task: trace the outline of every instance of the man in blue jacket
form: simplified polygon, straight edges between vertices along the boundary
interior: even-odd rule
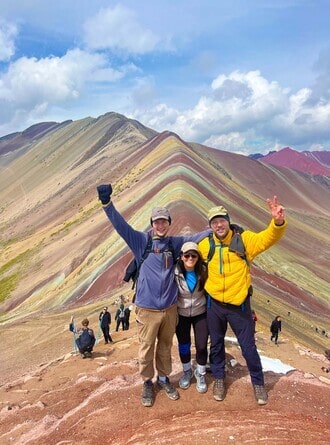
[[[198,242],[209,234],[210,229],[191,236],[179,236],[171,237],[167,236],[171,223],[171,219],[168,209],[161,207],[157,207],[152,210],[151,221],[152,230],[148,232],[142,232],[134,229],[127,223],[116,209],[111,200],[112,189],[111,184],[97,186],[99,198],[103,205],[104,211],[117,232],[125,241],[134,254],[137,262],[141,260],[147,246],[149,236],[153,237],[150,252],[143,261],[139,271],[139,277],[137,282],[135,302],[136,308],[136,318],[140,345],[139,350],[139,371],[143,380],[142,405],[147,406],[152,406],[154,402],[154,385],[152,380],[155,374],[154,359],[157,372],[157,385],[165,391],[167,396],[172,400],[176,400],[180,397],[177,389],[171,384],[168,377],[172,370],[171,348],[177,322],[177,304],[178,290],[174,278],[175,259],[179,256],[183,244],[188,241]]]

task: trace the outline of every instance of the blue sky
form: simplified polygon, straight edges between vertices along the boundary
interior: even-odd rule
[[[96,117],[111,111],[120,113],[158,131],[171,130],[187,140],[226,150],[244,154],[280,149],[288,145],[297,150],[330,150],[330,2],[326,0],[142,0],[105,1],[100,0],[0,0],[0,136],[25,129],[36,122],[74,120],[89,116]]]

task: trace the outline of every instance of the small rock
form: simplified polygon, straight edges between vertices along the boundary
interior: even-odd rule
[[[330,385],[330,379],[327,378],[323,376],[321,376],[320,375],[319,380],[325,383]]]
[[[309,372],[305,373],[304,374],[304,378],[309,379],[315,378],[315,375],[311,373],[307,373]]]

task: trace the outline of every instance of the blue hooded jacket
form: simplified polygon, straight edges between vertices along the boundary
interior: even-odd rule
[[[140,307],[155,310],[163,310],[177,303],[178,291],[177,285],[174,279],[175,259],[179,256],[182,246],[185,242],[192,241],[197,243],[210,234],[210,229],[208,229],[190,236],[175,236],[160,238],[155,236],[153,239],[151,252],[143,262],[139,272],[139,277],[137,282],[135,304]],[[115,208],[111,201],[108,205],[103,207],[106,214],[117,232],[124,240],[132,251],[138,263],[142,257],[148,242],[148,232],[142,232],[134,229],[129,225]],[[171,242],[174,253],[174,259],[172,252],[168,250],[169,238],[171,238]],[[152,236],[153,231],[149,232]]]

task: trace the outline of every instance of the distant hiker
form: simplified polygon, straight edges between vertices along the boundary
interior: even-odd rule
[[[113,342],[110,332],[111,316],[110,312],[108,311],[108,307],[106,306],[99,315],[100,326],[104,336],[104,340],[105,344],[108,344],[109,342]]]
[[[129,306],[125,308],[124,313],[125,314],[124,321],[124,330],[128,330],[129,328],[129,322],[131,311],[133,307],[131,306]]]
[[[252,315],[252,319],[254,324],[254,333],[256,333],[256,323],[258,320],[257,316],[254,310],[251,311]]]
[[[121,323],[122,327],[122,330],[125,330],[125,308],[123,303],[121,303],[119,309],[118,307],[115,317],[116,322],[117,320],[116,331],[117,333],[118,331]]]
[[[325,357],[329,360],[330,360],[330,349],[326,349],[324,353]]]
[[[157,383],[160,388],[164,389],[167,396],[172,400],[176,400],[180,397],[177,389],[170,383],[169,376],[172,371],[171,349],[177,321],[177,298],[178,292],[174,277],[175,260],[179,255],[183,243],[189,241],[197,242],[207,236],[210,231],[206,231],[190,236],[167,236],[171,223],[171,218],[168,209],[161,207],[157,207],[152,210],[150,222],[152,229],[148,232],[141,232],[134,229],[127,223],[115,208],[111,199],[112,189],[111,184],[97,186],[99,198],[103,205],[104,211],[118,233],[127,243],[139,265],[139,276],[136,286],[135,311],[140,345],[139,350],[139,371],[143,380],[142,405],[150,407],[154,402],[154,390],[153,379],[155,372],[155,365],[158,374]],[[149,238],[151,241],[151,248],[146,252]]]
[[[77,330],[74,325],[73,316],[70,321],[69,330],[79,336],[75,341],[82,358],[92,357],[92,351],[96,340],[94,333],[92,329],[88,327],[89,325],[89,320],[86,318],[81,321],[82,327]]]
[[[266,229],[257,233],[247,230],[240,234],[232,230],[230,226],[230,216],[223,206],[211,208],[208,214],[208,220],[213,233],[213,240],[215,244],[214,254],[208,263],[208,277],[206,281],[205,288],[208,295],[207,318],[211,343],[210,350],[210,367],[214,378],[213,397],[218,401],[224,400],[226,394],[225,377],[225,366],[226,362],[224,341],[228,322],[237,338],[248,367],[257,403],[263,405],[267,403],[268,398],[264,383],[264,379],[260,357],[255,344],[254,325],[252,318],[250,300],[250,288],[251,284],[250,265],[255,257],[269,248],[282,238],[286,228],[286,223],[284,219],[284,207],[278,204],[276,195],[272,200],[266,199],[272,216],[272,220]],[[203,260],[207,262],[211,241],[207,238],[199,243],[199,247]]]
[[[175,279],[177,283],[179,292],[178,301],[178,312],[179,318],[176,330],[176,334],[178,341],[178,348],[183,370],[183,374],[179,381],[179,386],[183,389],[188,389],[194,375],[197,382],[196,386],[197,392],[204,393],[207,391],[206,372],[206,366],[208,354],[207,346],[208,338],[208,333],[206,313],[206,298],[204,288],[207,275],[207,269],[200,256],[197,244],[193,242],[187,242],[183,244],[181,254],[175,270]],[[197,365],[193,374],[191,360],[191,328],[193,328],[196,353],[196,359]]]
[[[273,341],[273,338],[275,343],[277,346],[278,344],[278,339],[279,333],[281,330],[281,318],[280,316],[276,316],[276,317],[272,322],[270,326],[270,331],[272,335],[271,336],[270,340]]]

